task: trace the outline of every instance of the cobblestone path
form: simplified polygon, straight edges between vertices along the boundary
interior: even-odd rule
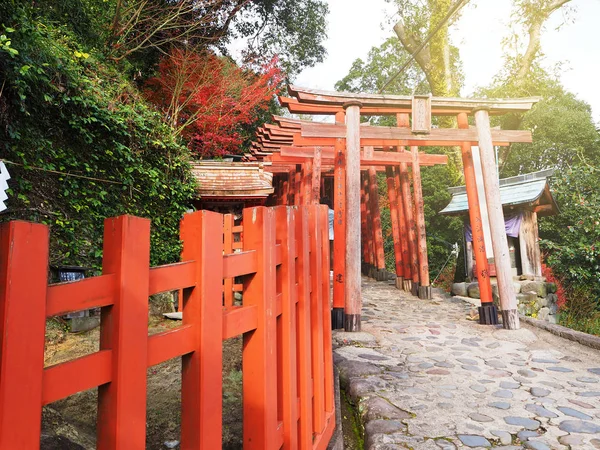
[[[500,327],[484,326],[467,319],[472,306],[461,301],[438,297],[430,301],[420,300],[387,284],[363,279],[363,333],[334,332],[335,362],[340,371],[342,387],[359,408],[365,428],[365,450],[486,448],[517,449],[600,449],[600,352],[523,324],[520,331],[508,331]]]

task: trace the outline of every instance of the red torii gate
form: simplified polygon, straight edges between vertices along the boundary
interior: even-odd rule
[[[336,236],[342,233],[346,237],[344,247],[337,237],[334,242],[334,256],[345,254],[345,264],[341,278],[344,285],[345,325],[346,331],[360,330],[360,285],[361,185],[370,190],[373,184],[369,175],[369,182],[360,179],[361,147],[411,147],[411,155],[417,160],[412,169],[418,168],[418,146],[461,146],[472,223],[476,244],[476,257],[482,296],[481,323],[496,323],[496,314],[491,299],[491,293],[471,151],[471,145],[480,145],[488,211],[490,218],[501,305],[505,328],[518,328],[516,301],[511,285],[506,238],[503,231],[503,221],[493,155],[493,145],[508,145],[513,142],[531,142],[531,132],[489,129],[489,115],[528,111],[538,99],[482,100],[339,93],[306,89],[290,86],[289,91],[297,99],[281,98],[281,102],[293,113],[336,115],[336,124],[315,123],[277,117],[280,127],[265,126],[257,144],[247,156],[250,159],[274,159],[273,171],[281,170],[290,172],[289,184],[281,183],[286,192],[292,192],[303,178],[296,172],[289,170],[296,161],[283,162],[281,153],[279,163],[273,152],[281,151],[283,146],[334,146],[334,161]],[[390,197],[403,206],[404,210],[391,211],[396,218],[397,227],[392,226],[396,253],[404,252],[402,236],[410,235],[414,228],[409,226],[402,234],[401,223],[410,224],[406,217],[412,212],[412,206],[405,204],[410,197],[406,192],[407,183],[403,183],[403,171],[408,165],[403,161],[398,168],[385,167]],[[360,126],[361,115],[397,115],[397,127]],[[459,129],[431,128],[431,114],[458,117]],[[414,256],[427,250],[419,245],[419,251],[410,252],[412,266],[423,270],[423,264],[414,264]],[[477,128],[469,128],[467,114],[474,114]],[[417,221],[422,217],[422,199],[416,203]],[[418,225],[418,237],[425,241],[424,222]],[[428,282],[419,292],[423,298],[429,296]],[[413,170],[414,183],[420,182],[420,169]],[[314,160],[323,161],[323,153],[315,150]],[[311,163],[307,162],[303,164],[304,180]],[[401,203],[397,194],[401,190],[403,194]],[[313,169],[311,181],[318,176]],[[416,279],[422,283],[426,281],[424,276]],[[339,302],[335,302],[334,309],[339,308]],[[405,220],[399,219],[403,211]],[[404,175],[408,181],[408,169]]]

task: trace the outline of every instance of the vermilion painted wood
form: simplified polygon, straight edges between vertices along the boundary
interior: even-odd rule
[[[255,273],[258,269],[257,256],[255,251],[245,251],[239,253],[227,254],[223,256],[223,276],[226,278],[231,278]]]
[[[324,355],[323,368],[324,366],[324,388],[325,412],[331,412],[334,408],[333,372],[332,335],[331,317],[330,284],[330,249],[328,244],[328,230],[329,218],[328,207],[325,205],[319,205],[319,226],[323,245],[321,245],[322,257],[322,281],[321,285],[322,293],[322,300],[321,304],[323,324],[323,339],[322,343]]]
[[[196,282],[195,277],[195,262],[184,262],[150,268],[149,281],[149,295],[152,295],[163,292],[181,289],[194,286]]]
[[[0,448],[26,450],[39,449],[41,418],[42,381],[44,358],[45,311],[47,280],[48,256],[48,228],[42,225],[19,222],[3,223],[0,227]]]
[[[323,342],[322,277],[321,267],[323,263],[321,250],[322,244],[322,240],[319,225],[319,205],[308,206],[309,217],[310,259],[311,291],[311,352],[313,387],[313,431],[320,434],[324,429],[325,424],[324,419],[325,400],[324,395],[324,355]]]
[[[150,221],[132,216],[122,216],[104,220],[103,274],[115,274],[117,281],[117,287],[113,306],[102,308],[100,343],[100,350],[112,349],[112,371],[111,382],[100,386],[98,392],[97,446],[98,450],[137,449],[145,449],[146,431],[146,381],[147,359],[147,333],[150,237]]]
[[[466,142],[461,145],[461,151],[469,211],[470,224],[472,224],[473,250],[475,254],[477,277],[480,289],[480,297],[482,303],[489,303],[493,301],[488,260],[487,259],[485,242],[476,179],[473,157],[470,143]],[[459,114],[457,120],[459,128],[468,128],[468,118],[466,114]]]
[[[320,194],[321,186],[321,147],[316,147],[314,152],[314,156],[312,162],[313,166],[312,169],[311,192],[311,204],[319,204],[321,196]]]
[[[373,237],[374,236],[373,225],[373,218],[371,204],[371,190],[370,190],[368,174],[366,172],[362,174],[363,185],[365,193],[366,229],[367,257],[366,261],[368,265],[374,266],[376,261],[375,260],[375,249]]]
[[[312,400],[311,343],[310,324],[311,318],[310,295],[310,257],[308,212],[306,208],[300,208],[295,211],[295,223],[297,248],[296,257],[297,309],[297,328],[298,332],[297,347],[298,388],[299,406],[299,449],[311,448],[313,440],[312,427]]]
[[[255,305],[251,306],[235,307],[226,312],[223,318],[223,334],[222,336],[223,340],[229,339],[251,331],[256,329],[258,325],[258,309]]]
[[[182,392],[181,449],[201,449],[208,450],[220,447],[222,438],[222,343],[223,316],[222,307],[223,253],[223,220],[221,215],[206,210],[184,215],[181,225],[181,238],[183,242],[182,261],[196,261],[196,287],[186,290],[184,295],[183,314],[183,325],[192,325],[195,332],[194,340],[195,351],[182,357]]]
[[[285,207],[276,208],[276,238],[280,245],[282,252],[282,262],[279,270],[280,276],[282,300],[282,313],[280,318],[281,332],[281,338],[278,342],[280,350],[282,371],[282,393],[283,445],[284,449],[298,449],[298,401],[297,359],[296,351],[297,347],[296,288],[295,278],[296,274],[296,260],[294,255],[296,246],[295,231],[295,215],[292,209]]]
[[[414,204],[410,184],[408,169],[406,164],[400,164],[400,178],[402,193],[404,210],[407,227],[407,232],[411,258],[411,271],[414,283],[419,283],[419,270],[418,253],[416,231],[416,226],[413,212]]]
[[[412,173],[413,175],[413,185],[415,204],[415,217],[417,244],[419,265],[419,278],[421,286],[428,287],[430,283],[426,235],[426,230],[424,212],[424,203],[422,191],[421,174],[419,163],[419,156],[418,147],[411,147],[411,151],[413,159]]]
[[[390,215],[391,221],[393,242],[394,246],[395,266],[396,275],[399,277],[404,277],[404,271],[402,249],[400,234],[400,230],[398,206],[398,197],[395,185],[394,174],[394,167],[386,168],[386,180],[388,191],[388,198],[390,206]]]
[[[159,333],[148,337],[148,352],[147,363],[148,367],[159,364],[170,359],[190,353],[196,350],[195,339],[196,331],[192,325],[183,325],[177,328]]]
[[[73,394],[105,384],[110,382],[112,378],[112,350],[102,350],[97,352],[69,361],[46,368],[43,372],[43,391],[41,404],[46,405],[69,396]]]
[[[379,199],[377,178],[377,174],[375,168],[369,168],[368,172],[370,192],[371,205],[374,248],[375,256],[375,264],[378,270],[385,269],[385,259],[383,243],[383,238],[381,224],[381,220],[379,204]]]
[[[276,443],[277,416],[276,379],[276,361],[274,357],[276,353],[275,280],[275,227],[273,210],[262,207],[245,209],[243,214],[244,232],[244,250],[248,251],[252,250],[256,251],[259,270],[256,274],[246,279],[244,285],[244,305],[257,305],[258,313],[258,325],[255,331],[244,334],[243,367],[243,391],[244,407],[243,430],[245,450],[274,448]]]
[[[46,310],[47,317],[51,317],[59,315],[63,315],[69,312],[77,311],[110,305],[113,303],[116,286],[115,282],[116,278],[113,274],[99,276],[76,281],[50,285],[47,289]]]
[[[295,190],[294,201],[294,205],[299,206],[303,204],[302,195],[302,172],[301,165],[297,163],[295,174],[295,185],[294,192]]]
[[[397,194],[398,192],[397,203],[397,207],[399,216],[399,231],[402,249],[402,257],[405,282],[408,280],[412,283],[412,269],[410,249],[408,237],[408,228],[405,214],[401,188],[400,173],[399,166],[394,169],[394,183]],[[408,284],[406,284],[407,288]]]
[[[223,232],[224,236],[223,241],[223,252],[225,256],[233,253],[233,234],[234,218],[232,214],[225,214],[223,217]],[[233,291],[233,278],[228,276],[224,267],[224,280],[223,284],[224,296],[224,305],[226,309],[233,307],[234,300]],[[224,266],[226,263],[224,259]]]
[[[331,413],[326,413],[326,427],[322,434],[316,435],[312,444],[312,448],[315,450],[325,450],[327,449],[332,436],[335,429],[335,412]]]
[[[333,290],[333,308],[345,308],[345,254],[346,242],[345,219],[345,207],[346,203],[345,188],[345,140],[341,139],[336,139],[335,151],[334,188],[333,209],[334,207],[334,242],[333,269],[334,273]]]
[[[312,204],[312,184],[313,164],[311,160],[307,160],[306,162],[302,163],[302,205],[308,205]]]
[[[275,245],[275,265],[280,265],[282,262],[283,258],[282,247],[279,243]]]
[[[366,206],[367,202],[365,189],[364,186],[364,179],[361,173],[361,203],[360,207],[361,215],[361,237],[362,255],[362,259],[364,263],[368,263],[368,254],[367,231],[367,211]]]

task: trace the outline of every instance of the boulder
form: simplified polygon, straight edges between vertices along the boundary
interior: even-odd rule
[[[521,283],[517,282],[513,282],[513,286],[515,294],[517,294],[521,292]]]
[[[522,283],[521,290],[522,293],[528,293],[533,292],[539,297],[547,297],[546,283],[542,282],[534,281],[530,281],[528,282]]]
[[[548,307],[550,311],[550,314],[557,314],[558,308],[557,304],[555,303],[550,303]]]
[[[463,282],[464,283],[454,283],[452,286],[452,294],[454,295],[466,297],[468,295],[467,288],[467,284]]]
[[[557,291],[557,287],[556,283],[550,282],[548,283],[546,283],[546,288],[548,293],[556,293]]]
[[[550,312],[549,308],[545,307],[542,307],[538,312],[538,319],[541,320],[547,321],[550,314]]]
[[[548,305],[548,301],[547,297],[537,297],[537,304],[540,308],[547,307]]]
[[[471,283],[467,288],[468,297],[480,299],[480,292],[478,283]]]
[[[547,319],[549,323],[553,324],[557,324],[558,322],[558,320],[557,315],[553,314],[550,314]]]
[[[554,304],[558,301],[558,297],[557,294],[551,293],[547,295],[548,303],[550,304]]]
[[[529,304],[533,304],[537,303],[537,295],[534,293],[521,293],[516,295],[516,298],[518,303]]]

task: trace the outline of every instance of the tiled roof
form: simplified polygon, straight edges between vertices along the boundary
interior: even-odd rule
[[[274,192],[272,185],[273,174],[263,171],[264,163],[231,162],[213,161],[199,161],[191,163],[192,168],[192,172],[196,179],[198,184],[197,194],[200,198],[213,197],[265,197]]]

